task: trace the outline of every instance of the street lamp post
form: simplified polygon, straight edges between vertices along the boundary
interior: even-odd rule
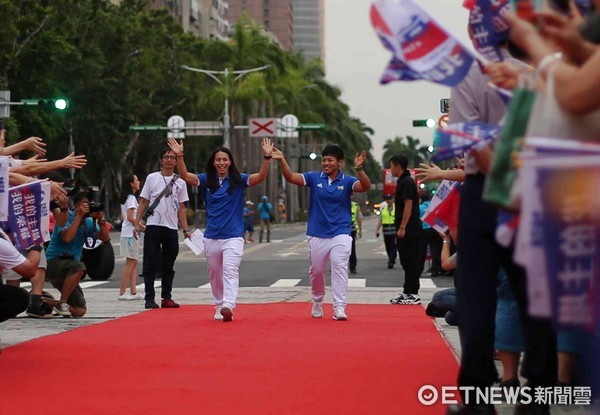
[[[241,78],[246,74],[259,71],[264,70],[270,67],[270,65],[266,65],[245,70],[229,71],[226,67],[223,71],[205,70],[184,65],[180,67],[183,69],[202,73],[207,75],[225,88],[224,96],[223,136],[224,146],[230,149],[230,136],[231,126],[229,112],[229,95],[228,84],[217,77],[217,75],[222,75],[226,78],[231,74],[238,75],[233,79],[235,81]]]

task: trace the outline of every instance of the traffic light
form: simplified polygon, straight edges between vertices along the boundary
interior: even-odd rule
[[[44,109],[56,111],[65,111],[69,106],[69,101],[64,98],[35,98],[33,99],[24,99],[20,101],[24,106],[36,106]]]
[[[413,127],[425,127],[434,128],[436,124],[436,121],[432,118],[427,118],[429,119],[413,120]]]
[[[68,102],[66,99],[62,98],[58,98],[54,99],[41,99],[37,102],[39,107],[51,110],[65,111],[66,110],[68,106]]]

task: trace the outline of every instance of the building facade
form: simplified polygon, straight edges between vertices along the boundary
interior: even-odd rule
[[[229,0],[229,8],[228,19],[231,26],[235,25],[244,12],[248,13],[252,20],[261,25],[276,38],[278,42],[284,50],[292,50],[294,46],[293,26],[294,18],[294,0]]]
[[[161,8],[167,9],[179,22],[186,32],[191,32],[202,38],[224,40],[229,38],[231,31],[227,18],[228,8],[228,0],[147,0],[146,8],[150,10]]]
[[[325,61],[325,0],[294,0],[294,50],[301,51],[307,60],[319,58],[324,66]]]

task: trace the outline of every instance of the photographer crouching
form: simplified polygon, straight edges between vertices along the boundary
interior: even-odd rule
[[[67,317],[82,317],[87,312],[86,301],[82,289],[78,282],[85,276],[86,270],[85,264],[81,260],[83,247],[87,237],[92,236],[106,243],[109,239],[109,232],[105,225],[106,221],[102,212],[104,205],[93,201],[93,191],[90,187],[87,192],[81,192],[75,195],[73,200],[74,208],[68,211],[68,221],[64,226],[56,225],[52,234],[50,242],[46,252],[47,260],[47,272],[46,279],[61,293],[59,301],[48,301],[55,309],[58,314]]]

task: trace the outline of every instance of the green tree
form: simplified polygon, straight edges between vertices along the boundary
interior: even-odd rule
[[[402,154],[408,158],[410,167],[416,167],[421,163],[429,161],[430,154],[426,145],[422,145],[419,139],[411,136],[406,136],[406,143],[404,137],[397,136],[392,140],[388,139],[384,144],[383,149],[382,163],[386,168],[389,164],[389,160],[393,155]]]

